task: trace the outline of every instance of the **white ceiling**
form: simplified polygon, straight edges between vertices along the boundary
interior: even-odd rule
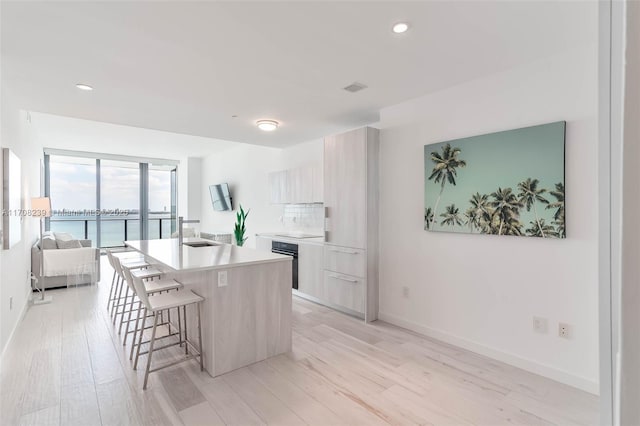
[[[20,108],[60,115],[234,141],[277,146],[286,146],[377,121],[379,109],[416,97],[586,44],[597,41],[597,3],[584,1],[436,2],[113,2],[94,3],[61,2],[1,2],[2,84],[16,94]],[[270,134],[259,131],[253,123],[262,117],[281,121],[281,129]],[[391,24],[400,20],[409,20],[412,30],[401,36],[390,33]],[[356,80],[370,87],[354,95],[341,89]],[[74,87],[79,81],[96,87],[93,92],[83,92]]]

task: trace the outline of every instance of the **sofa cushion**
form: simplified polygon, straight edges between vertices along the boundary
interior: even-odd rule
[[[57,248],[62,249],[67,249],[82,248],[82,246],[79,240],[72,240],[66,241],[62,240],[58,240],[57,243]]]
[[[43,236],[42,243],[42,249],[44,250],[53,249],[57,249],[58,247],[56,240],[53,237],[49,236],[50,237]]]
[[[60,232],[56,232],[54,233],[56,241],[70,241],[74,239],[72,235],[69,233]]]

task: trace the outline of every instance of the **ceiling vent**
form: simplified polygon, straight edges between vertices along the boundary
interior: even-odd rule
[[[343,88],[345,90],[352,93],[358,92],[362,90],[367,88],[367,86],[363,84],[358,82],[355,82]]]

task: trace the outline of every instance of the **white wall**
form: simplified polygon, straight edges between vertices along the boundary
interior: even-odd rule
[[[597,110],[597,46],[584,48],[419,98],[381,111],[380,243],[380,318],[393,322],[593,392],[597,392],[598,372],[598,283]],[[551,122],[567,120],[566,160],[567,240],[559,240],[425,232],[423,228],[424,145],[469,136]],[[549,334],[537,334],[532,329],[533,315],[549,318]],[[558,321],[573,324],[573,336],[570,341],[557,337]],[[402,294],[402,286],[409,287],[410,297],[404,298]]]
[[[178,214],[188,217],[190,212],[188,198],[189,182],[199,181],[199,176],[196,180],[194,173],[189,174],[189,158],[203,156],[235,145],[234,143],[212,139],[112,124],[39,113],[31,113],[34,143],[40,148],[50,148],[166,159],[181,161],[178,167]],[[198,162],[193,163],[197,168]]]
[[[5,347],[26,308],[30,291],[30,248],[37,238],[39,226],[37,219],[25,218],[22,222],[22,240],[9,250],[0,250],[0,351],[4,352]],[[40,196],[40,163],[42,156],[33,143],[31,127],[28,120],[28,114],[15,108],[9,101],[9,96],[3,93],[2,102],[2,127],[0,137],[0,147],[10,149],[21,159],[22,208],[26,209],[30,208],[30,198]],[[9,299],[13,300],[11,308]]]
[[[202,165],[202,197],[201,232],[232,232],[235,221],[235,212],[217,212],[212,209],[208,189],[209,185],[228,182],[233,200],[233,208],[237,210],[241,204],[245,210],[251,209],[247,222],[247,232],[249,239],[245,245],[255,247],[255,234],[263,232],[275,232],[285,229],[279,218],[283,215],[283,206],[269,204],[268,172],[321,163],[323,156],[323,140],[315,140],[284,149],[262,147],[251,145],[239,145],[223,152],[204,157]]]

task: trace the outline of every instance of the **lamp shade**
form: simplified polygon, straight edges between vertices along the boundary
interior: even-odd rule
[[[49,197],[40,197],[36,198],[31,198],[31,209],[33,217],[51,217],[51,203]]]

